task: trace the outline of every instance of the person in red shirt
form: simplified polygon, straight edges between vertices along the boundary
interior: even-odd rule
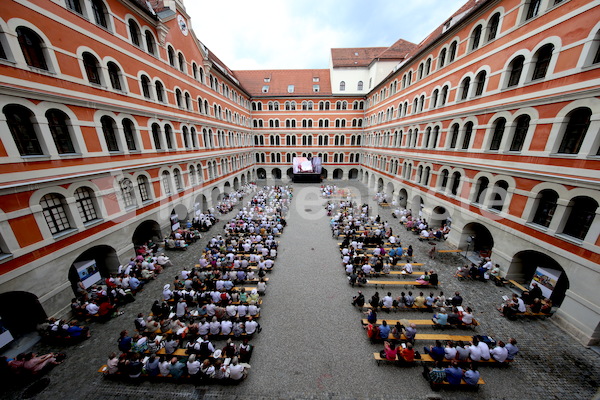
[[[403,350],[398,352],[398,359],[400,359],[406,362],[412,362],[414,361],[415,353],[413,347],[411,343],[406,343],[406,347],[401,349]]]

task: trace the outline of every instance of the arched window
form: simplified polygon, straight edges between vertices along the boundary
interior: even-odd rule
[[[421,64],[419,64],[417,75],[419,80],[423,78],[423,74],[424,66],[421,62]]]
[[[500,17],[500,13],[495,13],[490,19],[488,23],[487,30],[487,40],[488,42],[493,40],[496,38],[499,26]]]
[[[123,130],[126,143],[127,147],[129,151],[135,151],[136,149],[135,131],[135,127],[133,123],[130,119],[126,118],[122,122]]]
[[[44,50],[45,48],[45,44],[38,34],[28,28],[20,26],[16,30],[19,43],[26,62],[29,66],[45,70],[49,69],[47,64]]]
[[[75,150],[69,130],[69,118],[64,112],[54,109],[46,111],[46,117],[48,121],[48,125],[58,152],[60,154],[70,154],[75,153]]]
[[[111,83],[111,87],[116,90],[122,90],[121,77],[121,71],[119,67],[113,62],[109,62],[107,63],[107,67],[109,78]]]
[[[150,54],[155,55],[156,47],[154,36],[152,34],[149,30],[145,30],[145,39],[147,51]]]
[[[476,85],[475,92],[475,96],[479,96],[482,95],[483,91],[484,91],[485,83],[487,75],[486,71],[481,71],[476,75],[475,80],[475,87]]]
[[[464,79],[462,85],[461,100],[465,100],[468,98],[471,80],[471,79],[472,78],[468,77]]]
[[[527,115],[521,115],[517,120],[516,126],[512,141],[510,147],[510,151],[521,151],[528,131],[531,118]]]
[[[175,67],[175,53],[174,49],[170,46],[169,45],[167,51],[169,64],[174,67]]]
[[[509,70],[509,77],[507,87],[510,87],[518,85],[520,81],[521,75],[523,69],[524,61],[525,60],[524,56],[518,56],[514,59],[513,59],[509,65],[508,72]]]
[[[454,61],[456,57],[457,53],[457,45],[458,45],[456,41],[453,41],[449,48],[448,61],[450,63]]]
[[[170,173],[167,171],[163,171],[161,177],[162,175],[162,179],[163,189],[166,195],[170,195],[172,192],[170,177]]]
[[[151,99],[150,83],[150,79],[146,75],[142,75],[140,78],[141,85],[142,89],[142,93],[145,98],[147,99]]]
[[[363,89],[363,81],[358,81],[357,87],[357,91],[362,91]]]
[[[88,52],[84,52],[82,56],[83,62],[87,77],[90,83],[101,85],[102,83],[100,75],[100,70],[98,61],[95,56]]]
[[[447,186],[449,177],[449,173],[448,170],[443,170],[441,174],[441,179],[440,188],[443,190],[445,190]]]
[[[491,209],[498,211],[502,211],[507,194],[508,186],[508,182],[501,180],[494,185],[492,202]]]
[[[478,25],[474,30],[471,35],[471,51],[476,50],[479,46],[481,38],[482,30],[482,25]]]
[[[439,89],[435,89],[432,94],[430,102],[430,108],[435,108],[437,105],[439,93]],[[399,111],[400,113],[400,109],[399,107]]]
[[[457,195],[458,193],[458,189],[460,184],[461,176],[460,172],[456,171],[457,172],[454,172],[452,176],[451,193],[453,195]]]
[[[448,93],[448,86],[444,86],[442,89],[440,99],[440,106],[444,106],[446,104]]]
[[[183,53],[179,52],[178,55],[178,61],[179,69],[181,72],[185,72],[186,69],[185,66],[186,65],[184,55],[183,57]]]
[[[570,212],[562,233],[575,238],[583,240],[585,237],[594,220],[598,206],[597,201],[589,197],[580,196],[572,199],[569,205]]]
[[[101,124],[108,151],[115,152],[120,151],[119,146],[117,138],[117,131],[115,122],[112,118],[104,115],[101,119]]]
[[[164,103],[166,99],[165,96],[165,92],[163,84],[159,81],[157,81],[159,80],[155,81],[155,87],[157,98],[158,101]]]
[[[469,148],[470,143],[473,130],[473,125],[475,125],[471,122],[468,122],[465,126],[465,131],[462,145],[462,149],[465,150]]]
[[[345,91],[345,81],[341,81],[339,86],[339,90],[341,91]]]
[[[197,148],[198,147],[197,134],[196,129],[193,127],[191,127],[190,132],[191,144],[193,148]]]
[[[64,196],[52,193],[44,196],[40,201],[40,205],[42,208],[42,213],[49,228],[51,233],[54,235],[67,230],[71,229],[68,215],[66,210],[67,206]]]
[[[140,30],[138,25],[133,19],[129,19],[128,22],[129,33],[130,33],[132,43],[139,48],[141,45]]]
[[[431,148],[436,148],[437,146],[438,139],[439,135],[439,130],[440,130],[439,126],[435,126],[437,127],[434,127],[433,136],[431,142]]]
[[[553,216],[557,206],[558,198],[558,194],[553,190],[547,189],[541,191],[538,196],[539,197],[535,214],[532,220],[533,223],[546,227],[549,227]]]
[[[107,12],[106,6],[102,0],[91,0],[92,7],[92,11],[94,18],[96,24],[104,28],[108,29]]]
[[[182,108],[183,106],[183,104],[182,93],[180,89],[176,89],[175,92],[176,103],[178,107]],[[215,118],[217,114],[216,111],[216,104],[215,106]]]
[[[568,121],[561,143],[558,150],[558,153],[565,154],[578,154],[585,137],[590,124],[590,120],[592,113],[589,108],[578,108],[569,113],[567,117]]]
[[[529,0],[529,2],[527,5],[527,10],[525,20],[528,20],[533,18],[537,16],[539,12],[541,3],[541,0]]]
[[[154,145],[156,150],[162,150],[160,134],[161,136],[160,127],[158,124],[154,123],[153,125],[152,123],[152,136]]]
[[[483,203],[485,199],[484,200],[485,193],[488,188],[489,184],[489,179],[486,177],[482,177],[478,179],[476,186],[476,195],[475,193],[474,203],[478,204],[482,204]]]
[[[506,119],[500,118],[494,123],[494,130],[489,150],[499,150],[501,144],[505,129],[506,123]]]
[[[78,211],[83,222],[86,223],[96,220],[98,217],[94,204],[93,196],[93,192],[90,188],[84,187],[80,187],[74,193]]]
[[[149,184],[148,180],[146,176],[140,175],[137,179],[138,191],[139,191],[142,202],[146,202],[146,201],[150,200],[150,193]]]
[[[176,190],[179,191],[183,190],[181,175],[179,169],[175,168],[173,172],[173,176]]]
[[[539,49],[536,53],[533,58],[535,61],[535,65],[533,73],[531,80],[543,79],[546,75],[552,56],[554,49],[554,45],[550,44],[546,44]]]
[[[124,178],[119,184],[121,191],[123,202],[125,207],[130,207],[135,206],[136,202],[135,195],[133,189],[133,185],[130,179]]]
[[[188,128],[184,126],[182,129],[183,144],[186,149],[190,147],[190,143],[189,138]]]
[[[445,64],[446,56],[447,52],[446,48],[445,48],[441,50],[441,51],[438,58],[438,69],[444,66]]]
[[[66,0],[66,4],[67,8],[81,15],[83,14],[83,10],[81,6],[80,0]]]
[[[10,132],[21,156],[36,155],[42,155],[43,153],[42,147],[37,135],[36,129],[33,124],[33,113],[28,109],[19,105],[6,105],[3,109]]]
[[[431,71],[431,58],[428,58],[425,64],[425,73],[424,71],[425,76],[429,75]]]
[[[174,149],[173,144],[173,142],[172,129],[170,125],[165,125],[164,129],[165,131],[165,137],[166,145],[167,149],[172,150]]]
[[[184,96],[185,103],[185,107],[187,110],[191,110],[192,109],[191,104],[191,99],[190,94],[186,92]]]
[[[456,148],[459,132],[459,126],[456,122],[452,127],[451,130],[451,139],[450,143],[449,148],[452,149]]]

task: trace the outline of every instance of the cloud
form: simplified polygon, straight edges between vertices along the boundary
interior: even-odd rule
[[[289,69],[328,68],[331,47],[372,47],[389,46],[400,38],[418,43],[462,5],[465,0],[421,0],[417,2],[409,2],[393,0],[306,0],[302,1],[262,0],[251,2],[236,0],[224,2],[187,1],[186,8],[191,17],[192,26],[199,39],[232,69]]]

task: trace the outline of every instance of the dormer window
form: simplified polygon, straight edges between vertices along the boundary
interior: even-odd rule
[[[265,79],[264,77],[264,82],[267,83],[269,83],[271,79],[270,77],[266,77]]]
[[[262,88],[262,93],[268,93],[269,89],[269,86],[268,85],[264,85]]]
[[[293,93],[294,91],[294,85],[288,85],[288,93]]]

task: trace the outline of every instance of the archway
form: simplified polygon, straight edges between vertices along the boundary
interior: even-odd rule
[[[388,182],[386,186],[385,195],[386,193],[386,199],[393,199],[395,190],[393,184],[390,182]]]
[[[359,177],[359,173],[357,169],[355,168],[352,169],[351,168],[348,174],[348,179],[351,180],[357,180]]]
[[[361,168],[359,171],[359,174],[358,179],[362,182],[364,182],[364,172]]]
[[[258,168],[256,172],[257,176],[257,180],[263,180],[267,178],[267,174],[265,169],[263,168]]]
[[[199,211],[203,212],[207,210],[208,210],[208,202],[206,196],[203,194],[196,196],[194,208],[197,213]]]
[[[338,180],[343,178],[343,173],[342,169],[338,168],[335,168],[333,172],[333,179],[338,179]]]
[[[31,293],[23,291],[13,291],[0,294],[0,316],[2,324],[15,337],[36,330],[36,326],[47,318],[47,315],[36,296]]]
[[[139,224],[135,230],[132,239],[133,244],[136,248],[143,245],[148,242],[157,242],[162,240],[162,235],[160,225],[156,221],[152,220],[146,220]]]
[[[271,172],[273,179],[280,180],[282,176],[282,173],[280,168],[274,168]]]
[[[238,177],[235,177],[233,181],[233,187],[235,191],[239,190],[239,181]]]
[[[291,180],[293,179],[293,168],[288,168],[286,172],[286,176]]]
[[[323,179],[327,179],[328,177],[328,170],[324,168],[322,168],[321,177]]]
[[[384,182],[382,178],[379,178],[377,181],[377,192],[380,193],[384,191]]]
[[[218,187],[214,187],[211,192],[211,194],[212,206],[215,207],[222,197],[222,193],[220,191]]]
[[[224,184],[224,187],[223,194],[226,195],[230,193],[231,193],[231,185],[227,180]]]
[[[422,210],[424,206],[424,202],[421,196],[417,195],[418,196],[414,196],[411,205],[411,213],[413,217],[422,217]]]
[[[483,225],[476,222],[465,224],[462,232],[459,245],[460,248],[464,248],[479,254],[480,257],[490,257],[494,244],[493,236],[489,230]]]
[[[445,224],[446,225],[450,226],[451,219],[449,221],[450,215],[446,208],[441,206],[437,206],[432,210],[432,214],[430,218],[429,225],[432,228],[438,228]]]
[[[246,185],[246,178],[245,174],[242,174],[241,177],[241,185],[244,186]]]
[[[87,249],[76,258],[70,268],[68,274],[68,278],[71,283],[74,293],[77,294],[77,286],[80,281],[84,283],[86,289],[101,280],[101,278],[109,276],[110,273],[117,273],[120,262],[116,250],[110,246],[106,245],[99,245]]]
[[[514,255],[506,275],[510,279],[515,279],[526,283],[524,286],[530,287],[530,283],[535,280],[543,291],[545,297],[549,297],[552,301],[553,305],[560,306],[564,299],[566,291],[569,289],[569,281],[565,271],[560,264],[551,257],[543,253],[532,250],[525,250]]]
[[[369,173],[370,172],[366,171],[365,170],[364,175],[362,180],[364,184],[368,187],[369,183]]]
[[[399,193],[398,194],[398,203],[400,207],[405,208],[407,207],[407,204],[408,194],[406,190],[407,189],[400,189]]]
[[[182,204],[177,204],[173,209],[171,213],[171,215],[176,215],[179,222],[184,222],[188,220],[188,211],[186,206]]]

